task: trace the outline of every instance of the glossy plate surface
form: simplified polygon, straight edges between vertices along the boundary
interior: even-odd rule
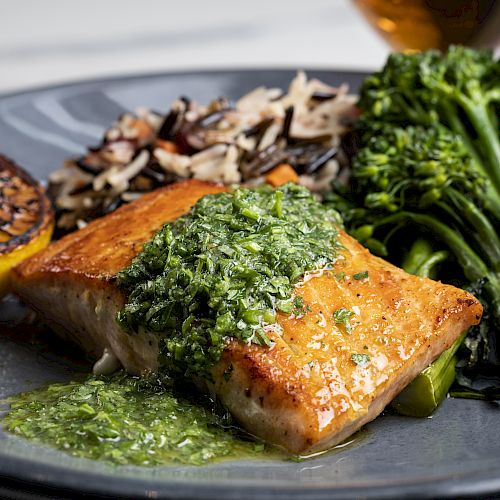
[[[210,499],[233,498],[290,499],[365,497],[435,497],[489,494],[500,491],[500,410],[497,406],[481,402],[449,399],[428,420],[385,415],[368,425],[349,446],[302,462],[226,462],[199,468],[177,466],[157,468],[120,467],[74,458],[50,449],[36,446],[0,432],[0,495],[31,499],[36,496],[74,498],[82,494],[107,495],[123,498],[191,498]],[[203,102],[222,95],[234,99],[258,85],[286,87],[295,73],[287,70],[245,70],[148,75],[79,83],[30,91],[14,95],[0,96],[0,150],[41,179],[60,165],[64,158],[84,152],[85,146],[99,143],[104,129],[124,110],[145,106],[165,112],[173,99],[183,94]],[[68,380],[82,374],[89,366],[67,360],[58,342],[34,339],[18,330],[0,336],[0,400],[11,394],[43,385],[48,382]],[[318,77],[331,84],[346,82],[356,91],[363,74],[309,70],[308,75]],[[6,331],[5,323],[15,312],[15,303],[8,301],[0,305],[0,330]]]

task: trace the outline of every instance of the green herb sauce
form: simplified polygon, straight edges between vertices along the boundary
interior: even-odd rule
[[[284,453],[251,439],[233,426],[229,416],[213,410],[206,401],[193,400],[177,394],[175,390],[167,384],[141,380],[120,373],[108,378],[90,378],[86,381],[63,384],[54,384],[42,389],[10,397],[11,409],[4,419],[5,429],[24,438],[52,446],[78,457],[102,460],[122,465],[129,464],[152,466],[173,463],[200,465],[219,459],[285,457]]]
[[[118,315],[117,322],[131,334],[145,329],[158,335],[164,364],[184,374],[209,377],[209,370],[220,358],[226,339],[230,337],[262,345],[271,345],[264,326],[275,322],[276,311],[290,312],[299,309],[293,301],[293,286],[308,271],[322,268],[335,259],[338,247],[337,234],[338,214],[322,205],[304,188],[289,184],[274,190],[268,186],[255,189],[239,189],[202,198],[186,216],[165,225],[143,249],[128,268],[119,273],[118,282],[129,294],[128,302]]]
[[[186,216],[165,225],[143,249],[128,268],[119,273],[118,282],[129,294],[127,303],[116,319],[131,335],[144,329],[159,335],[162,373],[210,377],[209,370],[219,359],[228,337],[267,346],[271,344],[264,326],[274,323],[277,311],[299,315],[308,313],[301,298],[293,295],[293,287],[308,271],[322,268],[334,260],[338,248],[337,235],[338,215],[315,200],[306,189],[292,184],[274,190],[267,187],[240,190],[203,197]],[[196,465],[223,458],[284,457],[281,453],[249,438],[230,424],[230,417],[211,410],[209,405],[188,398],[195,390],[185,391],[180,395],[168,376],[156,383],[120,374],[106,378],[90,378],[85,382],[53,385],[46,388],[11,397],[11,409],[3,421],[7,430],[23,437],[53,446],[76,456],[107,461],[119,464],[157,465],[175,462]],[[345,314],[340,320],[347,328],[351,326]],[[223,376],[231,377],[231,366]]]

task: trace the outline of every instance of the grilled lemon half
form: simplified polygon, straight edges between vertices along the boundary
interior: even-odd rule
[[[41,185],[25,171],[7,158],[0,154],[0,298],[8,291],[10,270],[17,264],[47,246],[51,238],[54,225],[54,215],[50,203]]]

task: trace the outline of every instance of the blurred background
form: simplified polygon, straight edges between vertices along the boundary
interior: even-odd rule
[[[183,0],[178,2],[150,0],[89,0],[78,2],[59,0],[17,0],[3,4],[3,20],[0,38],[0,92],[14,91],[35,86],[86,78],[145,72],[156,72],[183,69],[253,67],[332,68],[370,70],[382,66],[390,48],[366,22],[350,0],[255,0],[244,2],[225,0]]]

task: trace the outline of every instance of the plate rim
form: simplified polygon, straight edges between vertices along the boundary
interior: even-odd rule
[[[76,78],[64,79],[59,82],[50,83],[25,87],[18,90],[9,90],[0,92],[0,101],[7,99],[20,97],[32,93],[52,91],[65,89],[82,85],[91,85],[119,83],[125,81],[178,76],[227,74],[232,73],[251,73],[266,72],[270,73],[281,72],[291,72],[304,71],[306,74],[310,72],[323,72],[328,73],[357,75],[361,77],[374,73],[367,70],[329,67],[301,66],[286,65],[273,67],[259,66],[253,66],[237,68],[232,68],[223,66],[211,68],[193,68],[166,70],[155,70],[140,72],[121,72],[112,75],[98,76],[94,76],[86,78]]]
[[[429,479],[415,478],[408,480],[374,483],[357,487],[345,486],[336,487],[329,484],[301,483],[297,480],[292,484],[284,480],[274,484],[269,479],[259,485],[255,480],[238,480],[237,482],[187,478],[183,480],[175,479],[139,478],[122,475],[112,476],[112,482],[109,474],[83,470],[73,471],[69,474],[64,466],[38,462],[22,457],[11,457],[0,455],[0,495],[4,486],[32,490],[37,494],[58,492],[58,498],[75,498],[81,495],[103,496],[107,498],[166,499],[228,500],[234,498],[238,487],[237,500],[251,499],[268,500],[335,500],[347,498],[384,499],[417,498],[429,498],[479,497],[500,492],[500,476],[492,477],[486,474],[496,468],[494,464],[476,481],[470,482],[470,473],[466,471],[462,474],[451,473],[440,477]],[[85,481],[86,489],[81,488],[82,481]]]

